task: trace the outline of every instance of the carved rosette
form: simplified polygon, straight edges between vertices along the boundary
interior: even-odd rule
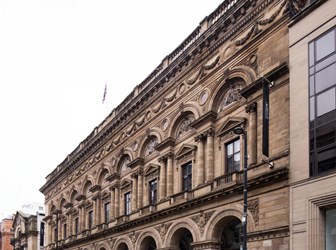
[[[198,225],[201,235],[203,235],[205,230],[205,227],[210,218],[215,211],[213,210],[214,211],[205,212],[201,211],[200,214],[193,216],[190,218]]]

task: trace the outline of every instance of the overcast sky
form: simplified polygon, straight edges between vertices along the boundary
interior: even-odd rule
[[[115,107],[160,64],[163,58],[170,53],[197,27],[201,20],[212,12],[223,1],[219,0],[93,0],[0,0],[0,177],[0,219],[15,212],[25,204],[32,202],[44,202],[43,195],[38,191],[45,182],[45,177],[51,172],[77,147],[108,114]],[[107,83],[106,103],[102,104],[105,83]]]

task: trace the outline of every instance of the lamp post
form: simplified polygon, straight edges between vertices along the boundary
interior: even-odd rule
[[[243,215],[242,219],[243,229],[243,243],[242,248],[243,250],[247,250],[247,135],[245,130],[241,127],[237,127],[233,129],[234,133],[238,135],[242,135],[244,140],[244,160],[243,179],[243,203],[244,201],[243,210]]]

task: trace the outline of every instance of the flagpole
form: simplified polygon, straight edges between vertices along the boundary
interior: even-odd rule
[[[107,98],[107,79],[105,82],[105,86],[103,96],[102,103],[104,104],[105,101],[106,115],[107,117],[108,113],[108,102],[106,96]]]
[[[107,97],[106,100],[106,117],[108,114],[108,99]],[[108,98],[107,94],[107,79],[105,84],[106,88],[106,95]]]

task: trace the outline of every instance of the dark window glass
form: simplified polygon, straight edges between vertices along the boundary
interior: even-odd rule
[[[109,223],[110,219],[110,203],[108,202],[109,203],[105,203],[104,206],[104,215],[105,223]]]
[[[89,225],[88,226],[90,230],[93,226],[93,211],[89,211],[88,214],[88,223]]]
[[[310,72],[313,72],[309,79],[309,92],[310,98],[309,102],[310,116],[310,175],[316,175],[331,170],[336,169],[336,83],[336,54],[335,47],[336,43],[335,32],[335,28],[309,44],[309,54]]]
[[[63,238],[66,239],[67,237],[67,224],[65,224],[67,223],[63,224]]]
[[[131,193],[129,192],[124,195],[125,201],[125,215],[129,215],[131,212]]]
[[[240,140],[238,139],[230,143],[226,144],[226,157],[227,173],[231,173],[240,170]]]
[[[157,181],[156,179],[149,182],[149,190],[150,204],[153,205],[157,203]]]
[[[58,240],[58,231],[57,226],[54,230],[54,237],[56,243]]]
[[[40,246],[44,246],[44,235],[45,227],[44,229],[44,225],[43,221],[40,225]]]
[[[79,231],[79,218],[75,218],[75,226],[74,224],[75,230],[75,234],[78,235]]]
[[[192,163],[190,162],[188,163],[183,165],[182,168],[182,187],[183,191],[187,191],[192,189]]]

